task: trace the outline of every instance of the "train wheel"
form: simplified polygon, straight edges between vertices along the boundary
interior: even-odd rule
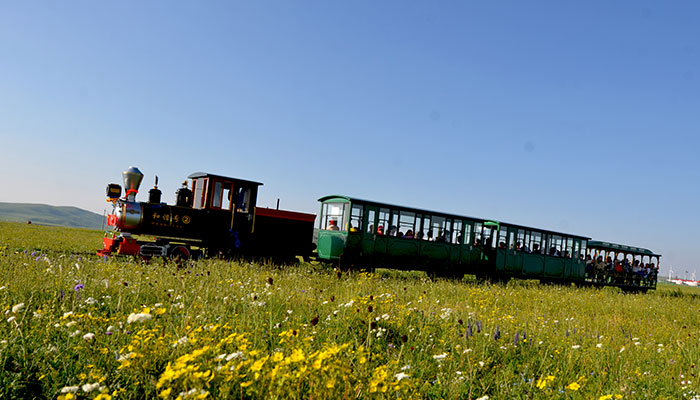
[[[176,246],[171,250],[170,254],[170,258],[176,265],[179,270],[182,267],[183,263],[190,259],[191,254],[188,248],[184,246]]]

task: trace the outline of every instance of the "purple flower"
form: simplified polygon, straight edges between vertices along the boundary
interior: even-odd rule
[[[37,254],[36,251],[33,251],[31,254],[31,256],[35,256]]]
[[[84,284],[77,284],[76,286],[75,284],[74,291],[76,291],[76,292],[84,288]]]
[[[107,330],[106,335],[112,335],[112,332],[108,331]]]
[[[78,257],[78,261],[82,261],[82,257]]]

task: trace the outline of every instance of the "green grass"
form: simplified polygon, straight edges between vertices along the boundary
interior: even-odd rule
[[[131,259],[102,259],[88,254],[100,246],[100,232],[0,223],[0,305],[4,314],[0,324],[0,398],[178,398],[465,398],[516,399],[569,398],[573,399],[626,398],[677,399],[698,397],[696,372],[700,361],[700,305],[696,289],[664,285],[647,294],[623,294],[615,289],[581,289],[516,281],[501,285],[428,279],[422,274],[391,271],[339,273],[319,263],[283,267],[218,260],[201,260],[178,271],[174,265],[155,262],[146,266]],[[151,316],[149,320],[128,323],[139,314]]]

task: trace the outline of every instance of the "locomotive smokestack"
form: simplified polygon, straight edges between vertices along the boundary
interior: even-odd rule
[[[125,192],[125,196],[127,201],[135,201],[136,195],[141,182],[144,176],[138,168],[131,166],[126,170],[122,172],[123,179]]]

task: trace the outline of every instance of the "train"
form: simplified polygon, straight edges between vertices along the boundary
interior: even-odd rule
[[[645,248],[593,240],[589,237],[513,224],[500,221],[427,210],[362,199],[345,195],[328,195],[318,199],[321,205],[318,221],[315,214],[256,206],[258,190],[263,183],[200,172],[193,172],[176,192],[174,206],[162,202],[157,177],[146,202],[135,201],[144,174],[137,168],[131,167],[122,173],[124,188],[114,183],[107,185],[107,201],[114,205],[106,223],[113,229],[106,232],[99,256],[130,255],[144,258],[161,257],[179,260],[207,256],[268,258],[279,262],[294,261],[299,257],[333,263],[342,268],[422,270],[435,277],[460,278],[467,274],[482,279],[501,281],[516,278],[588,286],[614,286],[626,291],[643,292],[656,287],[661,255]]]

